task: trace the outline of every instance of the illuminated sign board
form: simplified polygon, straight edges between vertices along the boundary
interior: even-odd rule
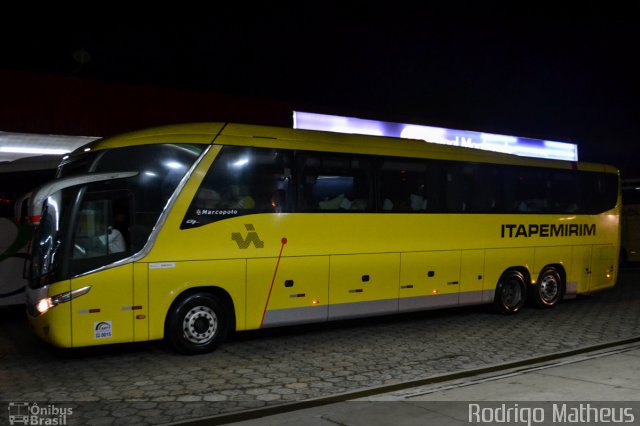
[[[572,161],[578,161],[577,144],[504,135],[419,125],[388,122],[331,115],[294,111],[293,116],[294,128],[299,129],[315,130],[416,139],[424,140],[433,143],[487,150],[523,156]]]

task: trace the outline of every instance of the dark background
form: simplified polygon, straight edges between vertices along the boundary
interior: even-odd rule
[[[131,84],[277,101],[306,111],[505,134],[577,143],[580,160],[610,163],[622,169],[623,177],[640,176],[640,153],[635,137],[640,134],[638,101],[640,90],[638,62],[640,34],[638,7],[580,4],[528,3],[466,2],[430,3],[426,6],[389,2],[383,7],[361,2],[237,3],[232,6],[173,4],[169,10],[159,5],[134,13],[124,9],[78,11],[58,13],[17,14],[2,27],[0,68],[84,80]]]

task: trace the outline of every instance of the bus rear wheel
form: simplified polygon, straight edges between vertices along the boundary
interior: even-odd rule
[[[229,331],[229,316],[225,304],[217,297],[208,293],[195,293],[182,298],[173,305],[169,315],[166,333],[166,338],[170,346],[175,350],[184,354],[192,355],[210,352],[224,341]]]
[[[535,306],[542,308],[549,308],[553,307],[562,299],[564,291],[564,283],[560,274],[555,268],[550,266],[545,268],[540,272],[538,280],[535,286],[533,286],[532,301]]]
[[[494,308],[499,312],[505,314],[513,314],[519,311],[524,304],[526,299],[526,282],[523,274],[515,270],[510,270],[503,273],[497,285],[494,301]]]

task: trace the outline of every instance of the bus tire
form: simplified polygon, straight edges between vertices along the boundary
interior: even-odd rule
[[[217,297],[209,293],[199,292],[187,296],[174,303],[169,314],[166,337],[168,343],[175,350],[183,354],[192,355],[204,353],[212,351],[224,341],[229,331],[229,316],[227,306]]]
[[[564,292],[564,283],[561,274],[553,266],[547,266],[540,273],[536,284],[532,288],[531,297],[533,305],[542,308],[552,308],[562,299]]]
[[[514,314],[519,311],[526,301],[526,291],[527,289],[525,277],[522,273],[516,270],[508,270],[503,273],[497,285],[494,300],[494,307],[499,313],[506,314]]]

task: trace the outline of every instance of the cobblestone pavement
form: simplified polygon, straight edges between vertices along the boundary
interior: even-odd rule
[[[640,336],[640,268],[623,269],[616,288],[590,296],[564,302],[550,310],[528,308],[513,317],[494,314],[484,307],[471,307],[307,326],[239,333],[213,353],[192,357],[173,354],[160,343],[131,344],[66,351],[57,350],[38,341],[27,328],[22,311],[0,308],[0,399],[6,407],[9,402],[36,401],[42,407],[51,404],[73,408],[73,413],[66,418],[66,423],[88,425],[161,424],[327,396],[511,362]],[[0,424],[8,421],[8,416],[0,412]]]

